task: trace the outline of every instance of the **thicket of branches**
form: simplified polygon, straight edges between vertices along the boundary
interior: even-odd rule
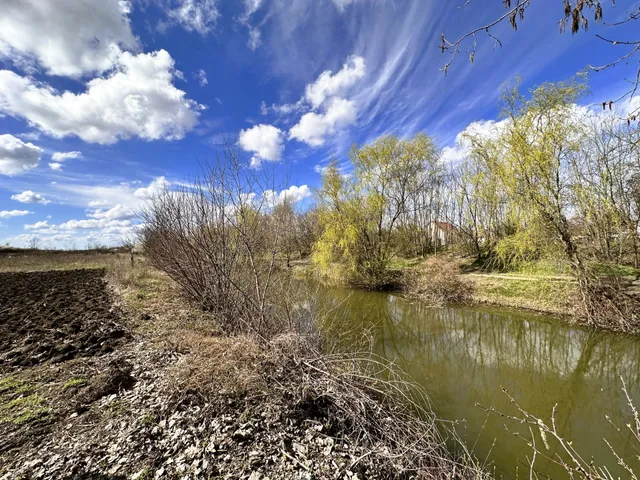
[[[281,273],[280,257],[289,255],[294,248],[309,248],[300,245],[306,235],[304,228],[296,231],[293,211],[287,198],[278,198],[273,180],[262,174],[244,167],[233,148],[226,148],[214,164],[206,167],[200,180],[179,189],[167,190],[154,198],[142,214],[143,225],[141,237],[145,255],[150,263],[173,279],[191,299],[216,315],[224,329],[230,333],[252,332],[266,339],[277,333],[301,329],[304,318],[296,313],[288,284],[290,279]]]

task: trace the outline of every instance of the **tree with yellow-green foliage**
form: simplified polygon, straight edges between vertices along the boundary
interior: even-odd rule
[[[424,188],[426,168],[439,158],[439,151],[432,139],[420,133],[410,140],[389,136],[382,137],[370,145],[351,149],[350,157],[354,172],[348,176],[341,175],[335,163],[328,168],[323,177],[323,186],[318,192],[319,214],[323,232],[314,249],[313,260],[324,270],[337,262],[348,279],[353,283],[372,288],[388,283],[388,266],[395,253],[394,234],[398,221],[412,209],[412,199]]]
[[[474,157],[484,161],[492,175],[497,178],[521,216],[520,228],[533,228],[540,226],[553,234],[562,244],[567,258],[576,273],[582,274],[584,270],[583,260],[572,231],[569,219],[572,195],[572,186],[566,166],[580,153],[585,132],[574,103],[586,92],[586,84],[579,79],[569,81],[543,85],[533,90],[530,98],[526,98],[516,86],[503,93],[503,115],[505,119],[496,138],[470,137]],[[529,235],[520,238],[533,238]]]

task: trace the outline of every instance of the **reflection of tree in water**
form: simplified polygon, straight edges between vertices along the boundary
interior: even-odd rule
[[[502,385],[530,412],[548,418],[554,404],[558,403],[557,427],[567,436],[583,444],[585,457],[593,456],[608,461],[615,467],[615,462],[601,439],[605,436],[614,442],[622,456],[633,457],[630,448],[619,438],[612,438],[613,431],[604,417],[606,412],[617,425],[625,425],[629,412],[620,388],[620,376],[626,380],[633,398],[640,399],[638,389],[640,353],[640,342],[633,338],[610,334],[596,333],[554,321],[546,321],[541,317],[512,312],[506,313],[486,308],[475,309],[449,307],[436,310],[393,295],[332,289],[327,301],[341,307],[335,311],[335,327],[365,328],[374,333],[374,351],[385,358],[396,361],[429,391],[437,410],[442,416],[453,419],[466,418],[469,437],[475,439],[485,419],[485,413],[474,406],[476,401],[510,413],[511,406],[501,391]],[[509,438],[501,453],[499,443],[494,451],[497,463],[513,461],[514,449],[513,440]],[[483,435],[503,436],[502,422],[495,421]],[[528,450],[524,449],[518,454],[525,455]]]

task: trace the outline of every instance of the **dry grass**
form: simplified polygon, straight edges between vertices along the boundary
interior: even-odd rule
[[[464,302],[469,298],[472,292],[472,284],[464,279],[457,261],[439,256],[433,256],[417,267],[408,271],[405,275],[405,291],[433,305],[442,305],[447,303]]]

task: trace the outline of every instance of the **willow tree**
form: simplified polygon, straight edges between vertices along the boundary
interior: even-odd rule
[[[490,170],[500,181],[512,201],[516,203],[526,228],[537,226],[550,236],[550,240],[560,243],[577,281],[580,295],[580,315],[589,323],[614,329],[624,330],[635,329],[637,324],[636,305],[617,285],[605,282],[590,273],[584,261],[584,254],[577,240],[570,219],[576,212],[574,201],[577,186],[573,180],[570,168],[583,153],[587,131],[584,120],[581,116],[586,111],[575,104],[586,91],[586,85],[578,78],[568,82],[549,83],[532,90],[530,97],[526,97],[515,87],[504,92],[503,120],[495,138],[483,141],[476,139],[474,149],[476,154],[485,154]]]
[[[325,173],[322,187],[318,192],[319,209],[323,232],[314,249],[314,260],[325,269],[335,261],[342,266],[348,278],[354,283],[369,287],[376,287],[388,282],[388,266],[395,253],[394,233],[400,219],[411,211],[415,197],[425,186],[425,169],[439,158],[439,151],[432,139],[422,134],[406,140],[390,136],[382,137],[373,143],[360,148],[354,147],[349,154],[354,172],[348,176],[341,175],[334,163]]]
[[[534,217],[561,241],[567,258],[575,272],[580,275],[584,270],[583,260],[573,235],[569,220],[571,193],[571,186],[566,167],[574,156],[579,154],[584,134],[575,104],[586,88],[580,80],[552,84],[545,84],[533,90],[527,99],[516,86],[503,93],[503,119],[494,139],[485,140],[471,137],[475,157],[484,158],[493,175],[498,179],[509,197],[529,221]]]

